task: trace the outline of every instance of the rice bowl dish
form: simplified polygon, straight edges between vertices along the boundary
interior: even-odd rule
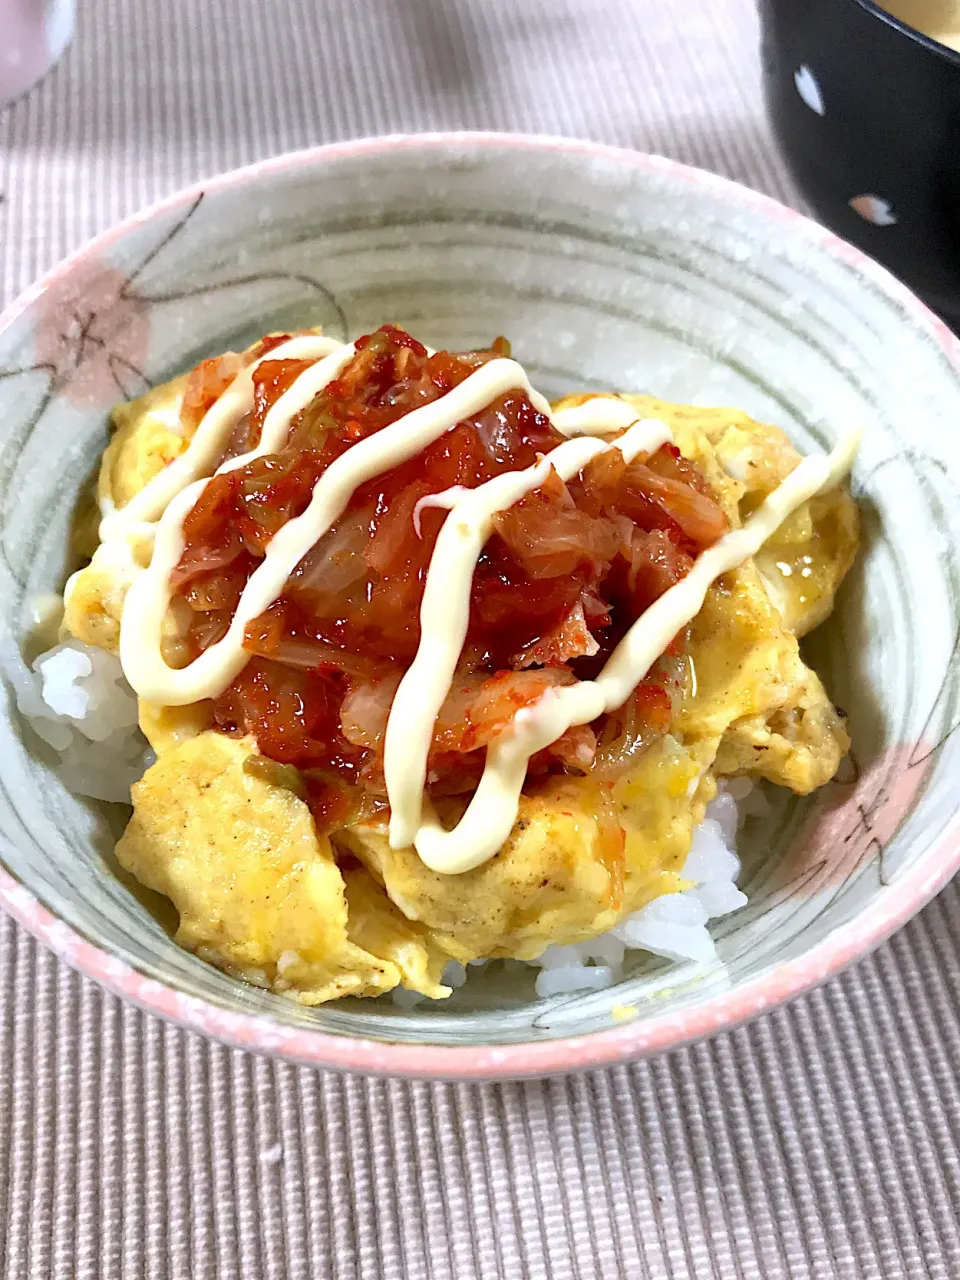
[[[858,546],[857,509],[840,484],[857,448],[855,431],[829,457],[802,460],[783,434],[735,410],[694,408],[612,391],[545,403],[500,339],[483,352],[435,352],[389,324],[346,345],[312,331],[269,335],[246,351],[226,353],[117,410],[87,529],[89,562],[68,583],[59,640],[27,666],[14,651],[4,655],[19,704],[72,791],[135,805],[116,853],[122,866],[177,908],[179,943],[236,977],[307,1004],[385,994],[401,1005],[446,998],[491,958],[534,964],[541,998],[617,984],[628,949],[706,965],[716,958],[708,922],[738,910],[737,812],[763,812],[760,778],[806,794],[832,779],[850,743],[845,725],[796,643],[827,616]],[[334,477],[352,466],[357,473],[337,491]]]
[[[54,770],[60,759],[17,710],[10,678],[0,729],[0,906],[81,974],[152,1014],[231,1045],[311,1066],[419,1078],[514,1078],[622,1063],[729,1029],[834,976],[914,915],[958,867],[955,727],[960,684],[954,653],[960,528],[954,496],[960,480],[951,424],[960,410],[960,357],[955,339],[887,273],[813,223],[740,186],[656,157],[579,142],[470,134],[368,140],[312,149],[208,180],[109,230],[53,272],[5,313],[0,326],[2,656],[10,674],[58,644],[55,594],[95,550],[99,512],[90,508],[78,531],[71,512],[105,452],[110,410],[229,350],[241,354],[266,332],[295,334],[315,324],[340,341],[373,332],[386,316],[438,350],[472,351],[507,332],[532,385],[556,404],[569,392],[634,394],[679,406],[728,406],[727,422],[773,423],[811,461],[831,452],[853,423],[866,427],[850,486],[862,515],[859,552],[826,624],[801,641],[802,657],[842,709],[852,744],[833,781],[804,795],[765,777],[740,805],[738,885],[749,903],[708,924],[719,962],[681,964],[627,948],[620,984],[534,1000],[537,969],[516,958],[458,964],[469,977],[448,999],[417,998],[401,986],[378,999],[338,998],[314,1007],[252,983],[177,944],[178,913],[121,868],[112,853],[131,808],[72,794]]]

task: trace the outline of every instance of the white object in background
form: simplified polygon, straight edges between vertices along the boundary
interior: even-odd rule
[[[0,106],[14,99],[32,87],[60,58],[73,36],[75,17],[75,0],[0,0]]]

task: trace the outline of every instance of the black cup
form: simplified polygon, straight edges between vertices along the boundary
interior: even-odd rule
[[[767,106],[786,159],[805,197],[826,225],[888,267],[960,333],[960,55],[896,20],[869,0],[759,0],[762,28],[762,55]]]

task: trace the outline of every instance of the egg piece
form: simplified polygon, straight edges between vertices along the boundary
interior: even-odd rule
[[[703,762],[669,736],[647,750],[628,779],[607,787],[590,778],[553,779],[521,799],[518,819],[508,840],[492,860],[457,876],[431,871],[412,848],[391,849],[384,821],[367,821],[336,834],[335,840],[356,854],[385,886],[388,895],[407,917],[426,925],[445,951],[463,963],[481,957],[535,958],[552,942],[570,943],[596,936],[658,895],[684,887],[679,872],[691,844],[693,824],[702,818],[707,797],[697,792]],[[456,805],[437,803],[442,819],[451,821],[460,816]]]
[[[819,494],[795,511],[752,560],[720,578],[707,593],[703,608],[690,626],[686,649],[695,675],[690,689],[675,711],[674,730],[687,745],[718,739],[714,772],[761,777],[805,795],[832,779],[850,744],[846,728],[818,677],[803,662],[797,640],[830,615],[838,587],[852,565],[859,543],[859,509],[844,487]],[[675,405],[647,396],[624,395],[640,416],[660,418],[671,427],[678,448],[704,473],[734,528],[741,524],[799,463],[802,457],[782,430],[752,421],[742,410]]]
[[[611,927],[618,917],[623,899],[623,853],[621,840],[611,854],[602,843],[597,816],[577,800],[573,787],[563,799],[555,793],[523,798],[518,819],[505,845],[492,859],[471,871],[453,877],[430,870],[413,849],[391,849],[385,822],[366,821],[336,834],[337,843],[353,852],[382,882],[388,896],[408,919],[421,923],[447,952],[462,963],[481,957],[511,956],[522,960],[539,955],[553,936],[586,937]]]
[[[139,726],[155,753],[160,756],[211,729],[213,724],[212,705],[208,700],[184,706],[170,707],[160,706],[138,699]]]
[[[245,766],[256,753],[255,744],[208,731],[164,753],[133,788],[134,813],[115,851],[120,864],[148,887],[169,897],[180,916],[176,942],[229,972],[288,995],[305,1004],[317,1004],[345,995],[377,995],[407,980],[436,998],[450,993],[438,980],[446,958],[418,929],[411,927],[381,893],[352,876],[349,895],[327,839],[319,837],[307,806],[291,789],[270,782]],[[356,920],[348,921],[348,898],[352,897]]]
[[[122,612],[127,591],[140,566],[127,546],[100,544],[89,564],[70,577],[64,592],[64,612],[62,630],[64,637],[71,636],[87,644],[97,646],[111,653],[118,653]]]
[[[101,459],[97,487],[97,503],[103,516],[126,505],[152,478],[189,447],[178,418],[187,377],[181,377],[154,389],[138,399],[115,407],[112,416],[113,436]],[[88,565],[70,578],[65,593],[64,633],[115,653],[119,648],[120,622],[126,591],[140,567],[148,563],[151,550],[149,539],[139,539],[131,544],[100,544]]]
[[[703,607],[690,628],[687,651],[696,676],[695,690],[684,698],[675,715],[675,731],[687,743],[717,739],[715,773],[761,777],[805,795],[831,779],[850,745],[846,729],[817,675],[802,661],[796,636],[785,628],[779,613],[769,599],[757,568],[749,563],[722,578],[708,594]]]
[[[185,375],[150,390],[139,399],[118,405],[112,412],[113,436],[103,455],[98,479],[98,497],[102,512],[122,508],[166,466],[187,449],[190,441],[180,421],[180,412],[187,380]]]
[[[350,942],[378,958],[395,966],[400,976],[400,984],[406,989],[435,999],[448,997],[451,989],[442,983],[443,971],[452,957],[448,951],[440,946],[432,933],[417,922],[409,920],[388,897],[382,885],[360,864],[343,866],[342,870],[347,904],[347,935]]]
[[[625,394],[617,397],[635,408],[639,417],[658,417],[670,427],[681,453],[700,468],[735,528],[798,466],[802,456],[781,429],[756,422],[739,409],[678,405],[647,395]],[[859,513],[856,504],[844,486],[819,494],[799,508],[781,527],[754,558],[766,592],[787,629],[800,638],[824,621],[832,610],[836,592],[853,563],[859,544]],[[564,397],[554,408],[564,408],[593,398],[583,393]]]

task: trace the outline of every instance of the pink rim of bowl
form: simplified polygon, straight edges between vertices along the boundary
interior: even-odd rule
[[[942,889],[960,866],[960,809],[934,853],[899,879],[891,902],[875,902],[860,920],[828,936],[805,955],[786,962],[734,990],[714,995],[691,1009],[655,1016],[579,1036],[524,1043],[462,1047],[358,1039],[317,1030],[283,1026],[262,1015],[239,1014],[187,995],[142,973],[91,943],[53,915],[0,866],[0,906],[64,961],[111,992],[155,1015],[232,1046],[322,1068],[407,1078],[481,1079],[534,1077],[609,1066],[675,1048],[734,1027],[816,987],[877,947]],[[927,327],[960,373],[960,340],[903,285],[869,257],[795,211],[730,180],[661,157],[574,139],[474,132],[464,133],[396,135],[325,145],[261,161],[196,184],[128,218],[82,246],[12,304],[0,318],[1,333],[48,288],[85,260],[99,257],[105,249],[138,226],[192,202],[200,193],[227,189],[273,173],[348,156],[362,157],[405,148],[448,147],[459,142],[593,157],[654,173],[664,173],[708,190],[733,206],[748,207],[776,220],[798,224],[830,251],[873,281],[923,327]]]

